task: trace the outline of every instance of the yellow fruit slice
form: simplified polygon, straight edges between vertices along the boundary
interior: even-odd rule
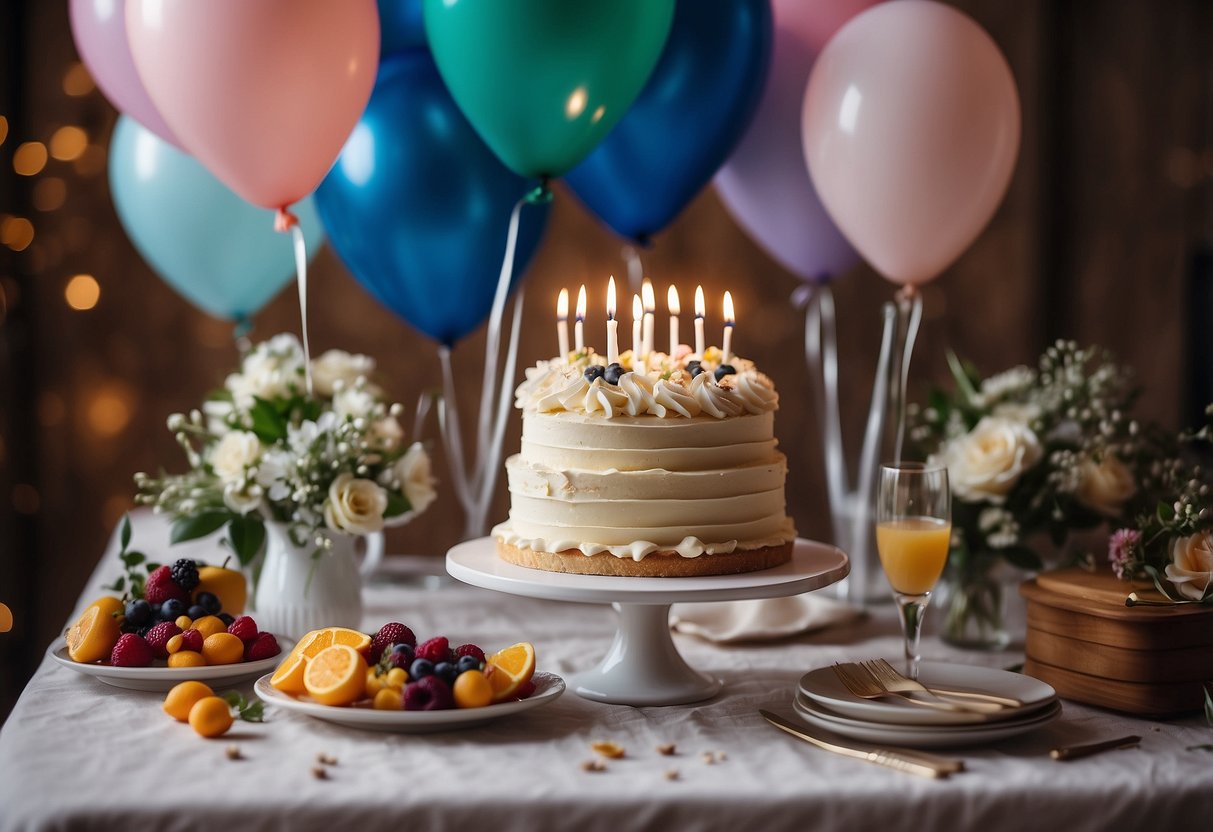
[[[295,695],[305,693],[304,676],[308,659],[299,653],[293,651],[280,664],[271,677],[270,682],[271,686],[283,692]]]
[[[213,690],[204,683],[197,681],[187,681],[174,686],[167,695],[163,707],[165,712],[179,722],[188,722],[192,706],[200,700],[214,695]]]
[[[487,678],[493,691],[492,702],[500,702],[514,697],[518,689],[532,678],[535,668],[535,654],[533,645],[528,642],[522,642],[506,648],[487,658]]]
[[[66,639],[69,655],[72,660],[85,663],[97,662],[108,657],[121,634],[121,619],[113,614],[123,608],[121,600],[114,598],[103,598],[89,606],[67,632]]]
[[[227,732],[233,723],[233,718],[230,707],[226,701],[216,696],[209,696],[197,700],[190,709],[188,717],[188,722],[197,733],[204,737],[211,738],[219,736]]]
[[[219,599],[222,611],[233,616],[243,613],[247,602],[247,583],[244,575],[238,571],[221,567],[203,566],[198,568],[199,582],[194,591],[194,599],[200,592],[210,592]]]
[[[225,632],[220,632],[206,637],[203,644],[202,653],[208,665],[221,665],[232,664],[242,661],[244,653],[244,644],[236,635]]]
[[[276,689],[289,694],[301,694],[305,692],[304,675],[308,662],[323,650],[336,644],[349,646],[360,652],[370,647],[371,639],[369,635],[351,629],[338,627],[330,627],[311,631],[302,636],[271,676],[270,684]]]
[[[323,649],[308,661],[304,675],[304,683],[307,693],[316,701],[322,704],[338,706],[347,705],[365,696],[367,663],[361,654],[351,646],[338,644]]]

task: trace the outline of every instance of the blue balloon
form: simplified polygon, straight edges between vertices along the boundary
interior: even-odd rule
[[[274,297],[296,275],[292,239],[274,231],[274,212],[249,204],[221,183],[197,161],[126,116],[120,116],[111,140],[108,164],[110,189],[120,222],[138,251],[167,284],[196,306],[215,317],[244,322]],[[324,241],[324,232],[310,197],[294,206],[307,242],[310,259]]]
[[[382,61],[395,54],[417,48],[421,48],[427,45],[423,21],[422,0],[378,0],[381,39],[380,60]]]
[[[482,141],[446,90],[429,51],[417,50],[383,62],[369,103],[332,169],[315,193],[316,204],[332,245],[357,280],[382,304],[432,339],[449,346],[478,327],[490,311],[504,253],[511,209],[528,190],[528,182],[506,168]],[[547,205],[523,207],[512,284],[516,286],[539,242],[548,214]]]
[[[670,223],[703,188],[739,142],[754,113],[763,90],[771,55],[773,24],[769,0],[678,0],[672,27],[660,61],[638,99],[598,147],[565,177],[578,199],[618,234],[641,243]]]

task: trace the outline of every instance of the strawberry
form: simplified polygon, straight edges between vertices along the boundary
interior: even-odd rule
[[[415,657],[425,659],[435,664],[442,662],[450,662],[451,654],[448,638],[439,636],[428,640],[417,646],[415,652]]]
[[[149,574],[145,584],[144,597],[150,604],[160,604],[167,600],[174,599],[188,604],[189,598],[188,592],[173,580],[170,566],[161,566]]]
[[[454,649],[454,654],[456,658],[460,658],[464,656],[470,656],[474,658],[479,662],[483,664],[486,660],[486,656],[481,648],[472,644],[464,644]]]
[[[257,661],[278,655],[281,651],[276,639],[272,633],[264,632],[258,634],[254,640],[246,645],[244,661]]]
[[[236,636],[242,640],[246,645],[256,639],[258,635],[258,631],[256,623],[252,617],[245,615],[241,615],[234,620],[227,628],[227,632]]]
[[[412,630],[399,622],[390,622],[381,627],[373,638],[368,651],[368,661],[373,664],[382,660],[384,652],[396,644],[406,644],[411,648],[417,646],[417,640]]]
[[[154,656],[162,659],[168,657],[167,644],[170,638],[181,633],[181,629],[174,622],[164,621],[155,625],[147,632],[145,639]]]
[[[204,641],[204,637],[201,631],[196,629],[190,628],[181,633],[183,641],[182,649],[195,652],[201,652]]]
[[[152,649],[144,639],[133,633],[128,633],[120,636],[111,653],[110,660],[111,665],[121,667],[145,667],[152,664],[153,656]]]

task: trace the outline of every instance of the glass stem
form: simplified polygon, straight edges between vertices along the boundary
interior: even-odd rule
[[[906,676],[917,681],[920,661],[919,644],[922,625],[930,594],[908,595],[897,593],[896,597],[899,607],[901,624],[904,636],[906,668]]]

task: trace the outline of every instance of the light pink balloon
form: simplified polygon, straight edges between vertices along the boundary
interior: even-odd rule
[[[901,0],[868,10],[844,26],[826,46],[815,65],[805,95],[802,124],[805,156],[812,179],[826,208],[846,237],[878,271],[894,283],[916,285],[934,279],[970,245],[992,216],[1008,186],[1017,157],[1020,138],[1020,108],[1016,86],[1008,64],[991,37],[967,15],[931,0]]]
[[[115,108],[130,116],[146,128],[177,147],[181,146],[155,107],[136,71],[129,49],[125,21],[125,0],[70,0],[69,12],[71,28],[76,46],[82,60],[99,88]]]
[[[249,202],[269,208],[284,208],[309,194],[325,176],[364,109],[372,89],[378,61],[379,33],[377,0],[128,0],[126,19],[131,50],[138,73],[160,113],[187,150],[225,184]]]

